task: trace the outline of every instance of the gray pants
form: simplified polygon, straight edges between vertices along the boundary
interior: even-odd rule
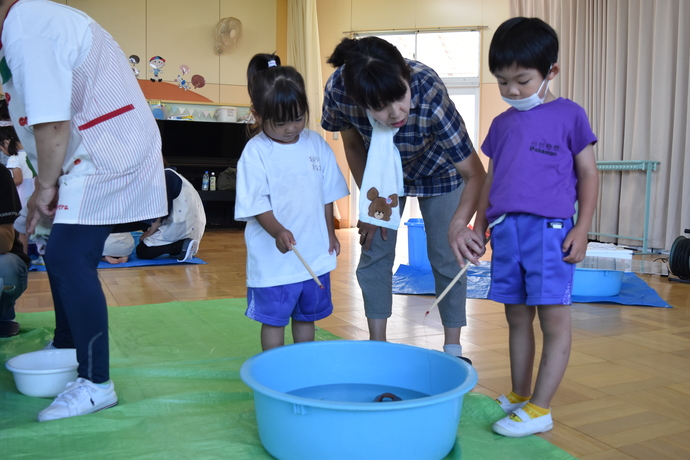
[[[440,295],[460,270],[457,262],[448,242],[448,230],[453,215],[458,206],[464,184],[457,189],[444,195],[418,198],[425,226],[428,253],[435,281],[436,296]],[[392,315],[392,279],[397,237],[398,232],[389,229],[387,241],[382,240],[379,227],[374,237],[369,251],[362,251],[356,274],[363,293],[366,318],[374,319],[385,319]],[[443,326],[453,328],[466,326],[465,304],[466,300],[466,274],[460,280],[443,299],[438,306]],[[405,199],[401,198],[401,214],[404,207]]]

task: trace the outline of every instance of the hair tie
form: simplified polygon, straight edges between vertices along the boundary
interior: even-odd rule
[[[268,68],[277,66],[276,61],[272,59],[268,61]]]
[[[9,127],[13,126],[13,122],[9,120],[0,120],[0,127]]]

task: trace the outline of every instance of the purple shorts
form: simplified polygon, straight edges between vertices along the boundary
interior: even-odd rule
[[[333,305],[331,299],[330,272],[318,277],[325,289],[321,289],[313,279],[291,284],[260,288],[248,287],[247,296],[248,305],[245,315],[252,319],[268,325],[280,327],[287,326],[291,318],[297,321],[307,322],[320,320],[330,315],[333,309]]]
[[[488,298],[505,304],[548,305],[570,305],[575,265],[561,260],[568,254],[562,252],[561,246],[566,236],[573,226],[572,218],[565,219],[549,218],[527,214],[508,214],[504,221],[492,227],[492,246],[491,283]]]

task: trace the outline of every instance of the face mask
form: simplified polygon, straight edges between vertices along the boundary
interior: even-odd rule
[[[501,98],[510,105],[520,111],[527,111],[539,105],[543,104],[545,98],[548,91],[550,80],[544,79],[537,92],[526,98],[516,100],[503,97]],[[546,82],[546,89],[544,92],[544,97],[540,98],[539,95],[544,84]],[[551,69],[550,67],[549,73]]]

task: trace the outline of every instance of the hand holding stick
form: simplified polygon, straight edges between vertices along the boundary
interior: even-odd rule
[[[450,290],[458,281],[462,276],[468,269],[470,265],[469,261],[466,261],[465,265],[455,277],[438,297],[429,309],[425,314],[425,318],[429,315],[430,311],[437,307],[440,302]],[[484,242],[485,246],[491,238],[491,234]]]
[[[452,281],[448,285],[445,289],[438,297],[429,309],[425,312],[425,317],[429,315],[430,311],[435,307],[437,307],[440,302],[445,296],[449,291],[457,282],[467,270],[471,264],[468,262],[466,262],[465,266],[462,268]]]
[[[316,275],[308,264],[301,255],[294,245],[293,244],[292,250],[302,263],[310,274],[321,289],[325,289],[324,287]]]

